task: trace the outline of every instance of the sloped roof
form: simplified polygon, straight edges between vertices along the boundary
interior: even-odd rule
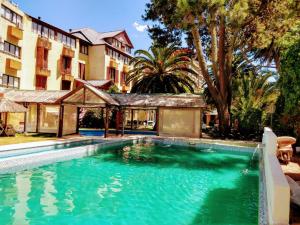
[[[90,28],[80,28],[82,29],[78,29],[72,30],[71,34],[79,38],[89,42],[93,44],[93,45],[97,45],[106,44],[111,45],[104,40],[107,38],[111,38],[116,36],[124,32],[126,37],[127,37],[131,46],[132,47],[133,47],[131,42],[125,30],[119,30],[107,32],[98,32]]]
[[[35,90],[6,90],[5,93],[5,97],[12,101],[16,102],[35,103],[40,103],[51,104],[56,103],[57,100],[62,97],[69,93],[71,91],[63,91]]]
[[[119,102],[121,106],[136,107],[175,107],[198,108],[202,108],[206,107],[206,104],[202,97],[203,96],[191,94],[110,94],[115,100]]]
[[[34,103],[54,104],[69,103],[84,107],[85,104],[94,106],[106,104],[116,106],[143,108],[150,107],[156,108],[157,107],[202,108],[206,108],[206,103],[201,95],[189,94],[109,94],[94,87],[90,84],[85,84],[72,91],[46,91],[30,90],[32,91],[24,90],[5,90],[5,97],[10,100],[15,102]],[[87,94],[84,96],[84,89]]]
[[[58,103],[68,103],[84,105],[86,103],[93,105],[103,105],[103,103],[106,103],[110,105],[119,106],[119,103],[107,93],[96,88],[89,84],[85,83],[74,90],[63,96],[55,102]],[[88,91],[88,94],[86,94],[86,91]],[[82,91],[84,90],[85,92]]]
[[[95,87],[101,88],[101,87],[106,85],[110,83],[113,84],[113,81],[111,80],[104,80],[106,79],[100,80],[84,80],[77,78],[75,80],[83,84],[89,84]]]
[[[25,112],[28,110],[25,107],[10,100],[3,95],[3,96],[0,96],[0,112],[5,113],[10,113],[8,112],[15,113],[20,113]]]

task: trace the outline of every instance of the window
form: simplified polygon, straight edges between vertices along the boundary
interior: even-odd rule
[[[65,45],[69,47],[76,48],[76,42],[74,38],[72,38],[60,33],[57,33],[57,40]]]
[[[127,46],[125,46],[125,51],[130,54],[131,54],[131,48]]]
[[[64,74],[71,74],[71,70],[72,58],[63,56],[61,60],[62,60],[61,63],[61,72]]]
[[[88,55],[88,46],[83,44],[81,44],[80,49],[80,53]]]
[[[79,63],[79,78],[85,80],[85,64],[81,63]]]
[[[1,7],[1,16],[13,23],[17,25],[20,28],[22,28],[22,18],[21,16],[10,9],[6,7],[3,4]]]
[[[114,82],[116,82],[116,69],[115,68],[111,68],[110,66],[109,71],[109,79],[113,81]]]
[[[71,81],[63,80],[62,81],[61,90],[70,90],[71,86]]]
[[[122,72],[121,77],[121,85],[125,84],[127,76],[128,75],[124,72]]]
[[[2,74],[4,75],[0,76],[0,86],[3,87],[8,88],[12,88],[19,89],[20,82],[20,78],[12,76],[6,74]]]
[[[53,30],[49,28],[36,23],[37,22],[32,22],[32,32],[33,32],[43,37],[48,38],[54,39],[54,30]]]
[[[36,90],[46,90],[47,88],[47,77],[37,75],[36,78]]]
[[[19,47],[8,42],[4,41],[4,44],[3,51],[16,57],[20,58],[20,47]]]

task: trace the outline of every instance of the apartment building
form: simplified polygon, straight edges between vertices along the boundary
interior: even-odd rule
[[[127,31],[120,31],[100,33],[88,28],[74,30],[67,32],[41,20],[41,18],[36,18],[26,14],[19,9],[17,5],[8,0],[0,0],[1,6],[0,29],[0,87],[11,88],[26,90],[70,90],[74,88],[83,81],[88,82],[99,88],[105,87],[113,81],[120,90],[126,91],[129,89],[124,84],[129,68],[128,64],[131,57],[130,53],[133,46],[126,32]]]
[[[129,88],[125,86],[125,80],[127,76],[129,69],[129,62],[131,58],[131,52],[133,45],[130,40],[126,32],[127,31],[122,30],[110,32],[105,32],[101,33],[89,28],[82,28],[84,29],[72,30],[71,29],[70,33],[79,38],[82,42],[89,43],[87,46],[89,63],[88,68],[87,75],[90,80],[99,80],[97,79],[111,80],[117,85],[119,89],[127,90]],[[80,57],[81,60],[86,59],[81,56]],[[82,65],[84,70],[87,68]]]

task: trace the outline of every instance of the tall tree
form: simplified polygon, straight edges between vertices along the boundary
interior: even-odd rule
[[[279,92],[276,86],[276,82],[269,81],[275,76],[271,73],[261,73],[257,74],[253,71],[249,71],[245,73],[240,70],[237,76],[233,83],[234,89],[233,93],[233,97],[232,112],[233,118],[238,119],[239,123],[239,130],[241,134],[245,136],[249,136],[255,134],[260,134],[261,125],[263,125],[266,119],[267,113],[270,113],[272,109],[275,105]]]
[[[161,23],[170,29],[180,29],[190,33],[195,49],[201,72],[210,93],[215,103],[218,112],[220,124],[220,130],[222,134],[229,133],[230,123],[230,112],[232,97],[232,66],[234,59],[236,53],[242,54],[244,58],[251,62],[248,56],[253,56],[253,51],[259,49],[266,48],[273,42],[279,38],[291,29],[299,19],[297,13],[299,13],[299,2],[291,0],[282,1],[278,0],[213,0],[152,0],[147,6],[145,19],[156,21]]]
[[[156,47],[150,48],[150,52],[143,50],[137,50],[135,53],[136,56],[131,60],[130,64],[133,65],[133,69],[129,71],[129,75],[126,81],[128,83],[133,82],[131,92],[136,93],[178,93],[193,92],[196,85],[195,81],[197,73],[191,68],[191,54],[187,51],[178,49],[173,45],[162,48]]]

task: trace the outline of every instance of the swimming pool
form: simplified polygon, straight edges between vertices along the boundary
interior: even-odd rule
[[[104,147],[92,156],[63,162],[11,174],[0,175],[0,224],[38,224],[70,224],[74,225],[95,224],[125,224],[135,225],[180,224],[184,225],[209,224],[258,224],[259,172],[257,160],[251,162],[251,153],[222,151],[212,148],[200,148],[192,146],[179,146],[163,144],[127,144],[110,147]]]
[[[80,129],[79,132],[80,135],[85,136],[104,136],[104,130],[96,129],[90,129],[86,130],[84,129]],[[156,135],[156,131],[152,131],[134,130],[124,130],[124,134],[133,135]],[[115,130],[109,130],[109,133],[115,134]],[[121,133],[121,131],[118,132]]]

